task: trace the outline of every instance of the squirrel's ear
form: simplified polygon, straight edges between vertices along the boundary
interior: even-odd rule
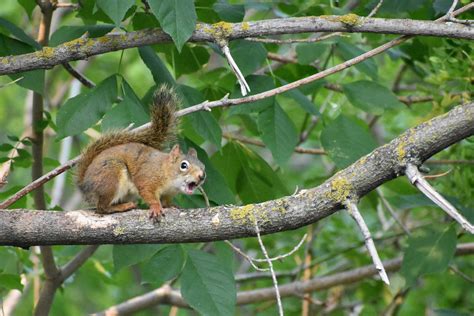
[[[173,157],[179,157],[179,156],[181,152],[179,145],[180,144],[175,144],[177,145],[174,145],[170,152],[170,156]]]
[[[193,156],[193,157],[197,158],[197,152],[194,148],[190,148],[188,151],[188,155]]]

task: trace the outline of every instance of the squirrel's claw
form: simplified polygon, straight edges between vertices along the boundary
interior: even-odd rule
[[[164,217],[164,214],[163,214],[161,205],[157,204],[153,204],[151,205],[150,206],[150,213],[149,218],[151,219],[156,223],[161,221],[162,217]]]

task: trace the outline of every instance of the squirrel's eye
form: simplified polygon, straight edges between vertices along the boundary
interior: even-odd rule
[[[180,169],[182,171],[184,171],[188,169],[189,165],[188,161],[185,160],[181,162]]]

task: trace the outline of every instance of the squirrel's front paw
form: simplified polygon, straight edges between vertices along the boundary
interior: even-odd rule
[[[162,217],[164,216],[163,211],[162,213],[162,208],[160,204],[151,204],[150,207],[150,213],[149,218],[153,220],[153,222],[160,222]]]

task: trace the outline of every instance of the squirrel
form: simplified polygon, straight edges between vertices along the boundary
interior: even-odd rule
[[[87,202],[96,205],[96,212],[103,214],[126,211],[136,208],[136,200],[139,194],[150,207],[150,218],[156,221],[160,220],[163,214],[162,207],[172,207],[171,200],[178,193],[190,194],[204,182],[206,176],[204,164],[198,160],[196,150],[191,147],[186,155],[180,149],[178,144],[174,145],[170,152],[166,153],[162,151],[164,145],[175,138],[179,121],[176,113],[179,102],[177,97],[172,89],[163,84],[153,95],[153,101],[150,107],[151,126],[139,131],[121,131],[105,134],[88,146],[83,152],[77,168],[77,183]]]

